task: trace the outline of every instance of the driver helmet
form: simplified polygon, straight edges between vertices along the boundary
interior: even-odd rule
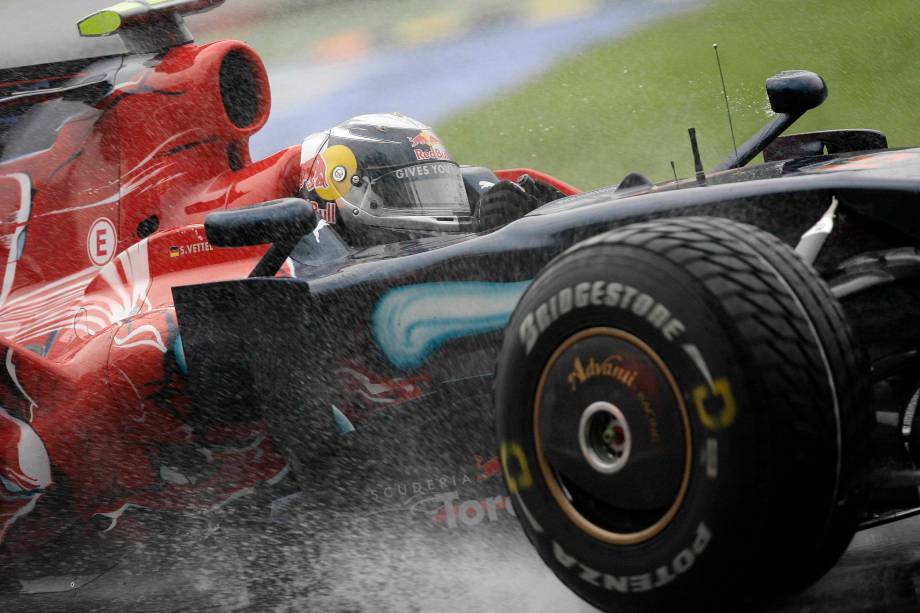
[[[301,193],[326,223],[335,224],[345,240],[355,245],[371,245],[468,230],[471,222],[470,206],[459,167],[430,127],[406,116],[394,113],[365,115],[352,118],[326,131],[310,135],[303,142],[301,150]]]

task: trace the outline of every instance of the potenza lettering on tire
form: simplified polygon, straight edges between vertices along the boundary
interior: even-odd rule
[[[663,565],[649,572],[625,576],[618,576],[598,571],[587,566],[566,552],[555,540],[552,544],[554,557],[564,567],[574,572],[579,579],[594,586],[623,593],[649,591],[670,583],[680,575],[689,571],[700,555],[704,552],[713,536],[705,524],[701,522],[697,527],[696,536],[692,543],[677,553],[668,565]]]
[[[672,315],[672,311],[649,295],[641,292],[634,287],[616,282],[597,281],[591,282],[582,282],[570,287],[565,287],[538,306],[526,315],[519,328],[520,339],[525,346],[525,355],[529,355],[540,335],[555,321],[573,310],[591,306],[601,306],[614,307],[630,311],[634,314],[645,319],[662,333],[667,340],[675,341],[685,330],[684,324]]]

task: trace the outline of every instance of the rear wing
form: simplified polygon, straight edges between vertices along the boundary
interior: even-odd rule
[[[186,15],[204,12],[223,4],[224,0],[127,0],[87,16],[78,22],[77,26],[80,36],[95,37],[118,34],[129,51],[133,53],[151,53],[192,42],[193,38],[182,18]]]

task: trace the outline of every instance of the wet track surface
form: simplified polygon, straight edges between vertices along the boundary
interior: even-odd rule
[[[587,612],[596,610],[575,597],[543,566],[511,517],[500,515],[498,521],[453,529],[423,526],[406,515],[385,517],[349,512],[322,514],[322,530],[317,531],[317,515],[294,502],[284,521],[269,529],[226,525],[211,527],[208,536],[152,554],[140,551],[102,577],[70,591],[67,583],[80,578],[60,577],[26,585],[29,590],[46,589],[56,580],[60,593],[0,597],[2,611],[169,611],[184,610],[280,611],[295,610],[350,612],[395,611],[426,611]],[[859,533],[840,563],[818,583],[794,597],[758,610],[770,612],[865,611],[917,611],[920,607],[920,518]]]

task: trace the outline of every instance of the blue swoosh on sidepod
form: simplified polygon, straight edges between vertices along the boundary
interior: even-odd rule
[[[406,286],[390,290],[381,297],[372,316],[372,326],[374,337],[381,351],[394,366],[403,369],[417,368],[440,346],[449,340],[503,329],[520,298],[531,281],[508,283],[482,282],[440,282]]]

